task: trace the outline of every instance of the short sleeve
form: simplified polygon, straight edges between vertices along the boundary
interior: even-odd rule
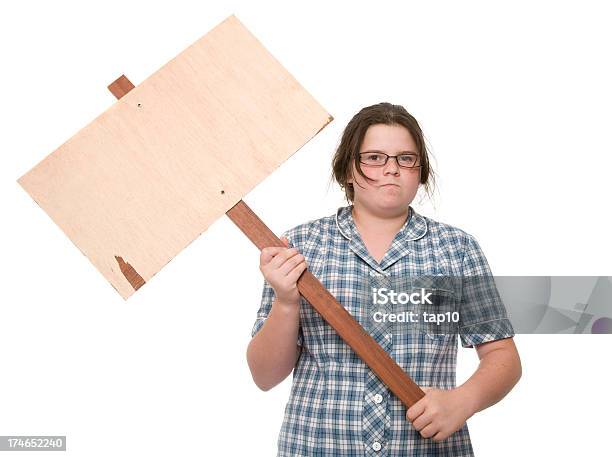
[[[261,329],[271,310],[275,297],[275,291],[268,282],[264,279],[263,289],[262,294],[260,307],[257,313],[257,316],[251,332],[251,336],[254,337],[257,332]],[[303,340],[302,330],[300,326],[298,333],[297,342],[298,345],[302,346]],[[292,247],[291,241],[289,241],[289,246]],[[283,236],[287,236],[286,232]]]
[[[459,335],[463,347],[472,347],[487,342],[512,337],[516,334],[507,315],[505,306],[496,287],[495,281],[485,256],[475,238],[468,234],[468,241],[464,252],[462,264],[462,291],[459,309],[460,319]]]

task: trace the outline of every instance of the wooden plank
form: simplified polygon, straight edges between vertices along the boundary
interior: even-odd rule
[[[128,297],[234,205],[330,122],[332,117],[259,42],[235,16],[230,16],[136,87],[130,88],[121,78],[108,88],[125,94],[108,109],[18,180],[21,185],[117,290],[124,298]]]

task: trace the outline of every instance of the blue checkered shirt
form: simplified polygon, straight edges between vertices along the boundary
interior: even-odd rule
[[[300,326],[297,343],[302,349],[293,372],[293,382],[278,440],[278,456],[373,456],[473,456],[467,424],[444,441],[438,442],[423,438],[406,418],[406,408],[323,319],[302,296],[300,311]],[[368,252],[354,224],[350,206],[338,208],[335,214],[302,224],[284,233],[292,247],[296,247],[305,257],[309,269],[365,329],[365,314],[357,293],[365,278],[385,278],[427,275],[491,275],[487,261],[474,237],[460,229],[420,215],[411,207],[408,218],[379,264]],[[393,334],[378,331],[371,335],[419,386],[452,390],[456,385],[457,338],[466,347],[513,336],[514,331],[497,293],[491,295],[490,305],[470,310],[458,333],[438,335],[421,332]],[[252,332],[253,336],[261,329],[271,309],[275,294],[268,282],[264,281],[262,300]]]

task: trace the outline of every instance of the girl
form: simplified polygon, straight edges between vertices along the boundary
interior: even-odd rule
[[[422,331],[397,334],[380,331],[371,334],[425,392],[426,396],[408,409],[399,401],[298,292],[296,282],[307,266],[346,309],[366,328],[367,313],[358,292],[365,282],[374,278],[390,281],[395,278],[446,275],[463,276],[491,275],[487,261],[474,237],[457,228],[420,215],[410,206],[420,186],[430,191],[433,177],[422,132],[418,123],[402,106],[381,103],[363,109],[348,122],[333,160],[333,177],[345,192],[349,206],[339,208],[335,214],[305,223],[286,232],[282,238],[287,248],[269,247],[261,251],[260,269],[265,279],[262,300],[247,351],[247,360],[255,383],[263,390],[271,389],[293,372],[293,383],[278,441],[278,456],[408,456],[427,455],[472,456],[473,452],[466,422],[469,417],[501,400],[521,377],[521,364],[513,339],[514,332],[498,295],[492,293],[485,306],[472,307],[458,331],[463,347],[475,347],[480,359],[479,367],[465,383],[456,388],[457,334],[432,335]],[[470,300],[462,300],[466,311]]]

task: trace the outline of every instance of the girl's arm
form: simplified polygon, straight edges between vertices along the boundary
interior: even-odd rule
[[[259,388],[266,391],[283,381],[292,371],[300,354],[301,347],[297,345],[299,328],[300,308],[300,294],[297,287],[297,280],[307,267],[304,256],[300,254],[296,248],[289,248],[288,238],[284,237],[279,238],[286,247],[268,247],[263,249],[260,256],[260,269],[264,277],[272,287],[275,293],[275,297],[268,315],[263,325],[250,342],[247,349],[247,361],[254,381]]]
[[[452,390],[443,390],[424,387],[425,396],[415,404],[407,410],[406,417],[420,433],[425,438],[431,438],[435,441],[440,441],[446,439],[453,433],[461,428],[472,415],[498,402],[511,390],[521,377],[522,371],[520,359],[512,337],[476,345],[476,349],[480,359],[479,367],[469,379],[462,385]]]
[[[476,345],[476,350],[480,360],[479,367],[469,379],[458,388],[462,393],[469,404],[472,415],[493,405],[506,396],[519,380],[522,374],[521,360],[512,337]]]
[[[271,310],[263,326],[251,340],[247,349],[247,361],[254,381],[261,390],[267,391],[281,382],[291,373],[301,352],[301,346],[296,345],[299,328],[299,304],[285,304],[277,300],[273,302]]]

